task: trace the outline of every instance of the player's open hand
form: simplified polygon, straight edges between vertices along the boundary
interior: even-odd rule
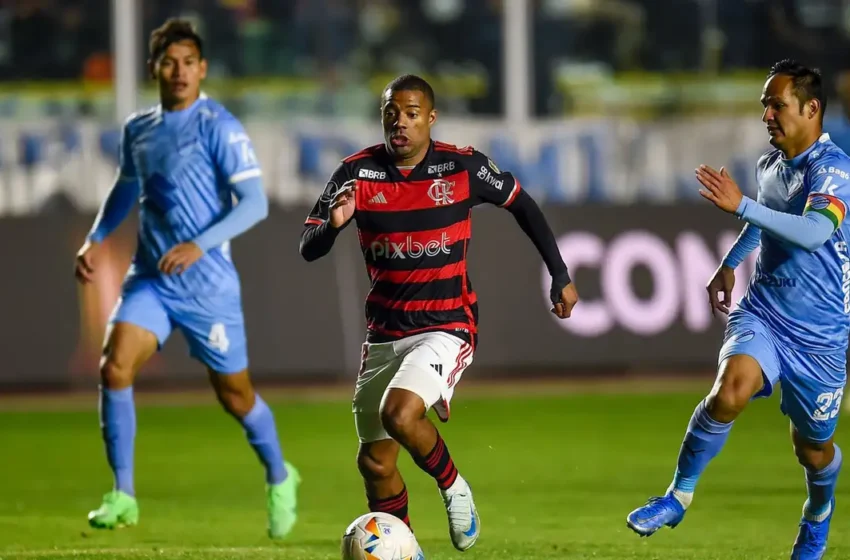
[[[708,166],[702,165],[696,169],[696,178],[704,188],[699,190],[700,195],[709,200],[719,208],[730,213],[734,213],[738,208],[742,200],[743,196],[738,186],[728,173],[722,166],[719,172]]]
[[[578,296],[577,291],[573,282],[571,282],[560,291],[559,299],[550,310],[554,314],[560,319],[570,318],[572,310],[578,301]]]
[[[712,278],[709,282],[706,288],[708,293],[712,314],[716,316],[716,311],[723,313],[728,315],[732,302],[732,293],[735,282],[735,277],[734,270],[729,267],[721,265],[717,270]]]
[[[160,260],[158,266],[159,270],[165,274],[176,274],[180,275],[196,262],[203,256],[203,252],[199,246],[193,242],[186,242],[177,245],[170,249]]]
[[[87,240],[79,250],[76,256],[75,263],[75,276],[80,283],[87,284],[94,281],[95,266],[97,254],[101,244]]]
[[[355,180],[350,180],[342,185],[332,201],[330,207],[330,223],[332,227],[338,229],[345,225],[354,215],[355,207],[355,195],[357,186]]]

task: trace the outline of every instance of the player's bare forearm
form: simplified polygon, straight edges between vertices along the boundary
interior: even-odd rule
[[[329,253],[341,229],[334,228],[327,220],[319,225],[306,225],[301,235],[299,250],[304,259],[309,262],[315,261]]]
[[[518,224],[536,247],[553,279],[553,284],[558,284],[558,292],[571,282],[567,267],[563,260],[554,235],[543,213],[533,198],[522,190],[507,208],[515,218]]]
[[[774,236],[811,252],[816,250],[826,242],[832,235],[835,229],[833,222],[823,215],[815,212],[810,212],[803,215],[795,215],[773,210],[751,199],[744,197],[735,213],[743,220],[758,227]]]

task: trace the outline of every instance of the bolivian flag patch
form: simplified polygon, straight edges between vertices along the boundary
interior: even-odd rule
[[[846,210],[843,202],[838,198],[834,196],[821,193],[811,193],[808,198],[803,213],[814,212],[820,213],[831,220],[836,230],[841,224],[845,216]]]

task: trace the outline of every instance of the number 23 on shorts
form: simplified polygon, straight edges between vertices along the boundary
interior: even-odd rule
[[[840,388],[833,392],[826,392],[819,394],[816,400],[818,407],[812,414],[812,418],[817,421],[825,421],[836,417],[840,411],[844,389]]]

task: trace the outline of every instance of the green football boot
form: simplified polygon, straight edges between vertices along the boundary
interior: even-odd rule
[[[296,468],[286,461],[285,466],[288,473],[287,479],[278,484],[268,486],[267,491],[268,525],[268,536],[273,539],[282,539],[291,531],[297,520],[297,491],[301,480],[300,475]]]
[[[88,515],[89,525],[94,528],[101,529],[113,529],[138,525],[139,513],[139,509],[136,498],[119,490],[114,490],[104,495],[102,504],[97,510],[91,511]]]

